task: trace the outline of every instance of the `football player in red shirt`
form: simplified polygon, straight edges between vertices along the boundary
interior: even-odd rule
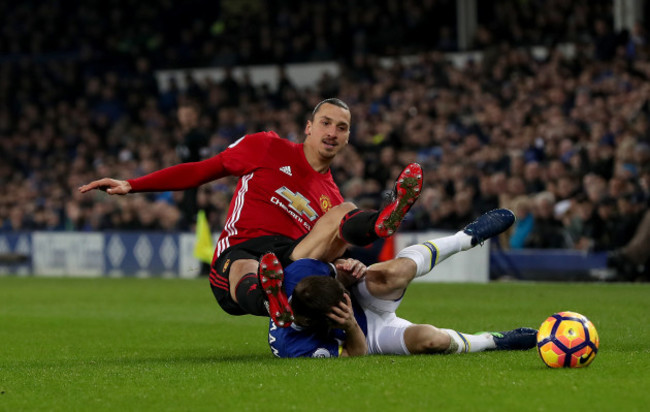
[[[99,188],[114,196],[134,192],[184,190],[230,175],[241,177],[230,205],[226,222],[215,251],[210,276],[211,287],[220,306],[228,313],[234,315],[251,314],[270,317],[280,326],[288,326],[292,320],[291,308],[281,287],[282,277],[272,279],[260,288],[259,273],[267,269],[257,261],[265,253],[274,252],[284,266],[299,258],[313,258],[331,262],[344,253],[347,243],[362,245],[392,235],[419,194],[422,183],[422,172],[418,164],[409,165],[397,181],[393,201],[380,212],[359,210],[351,203],[345,202],[331,176],[330,165],[334,158],[348,143],[351,119],[349,107],[340,99],[327,99],[317,104],[305,128],[306,139],[302,145],[281,138],[274,132],[262,132],[244,136],[217,155],[204,161],[175,165],[135,179],[123,180],[102,178],[79,188],[82,193]]]

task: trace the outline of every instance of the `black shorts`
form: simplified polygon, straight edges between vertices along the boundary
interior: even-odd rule
[[[237,260],[244,259],[249,259],[258,260],[263,255],[269,252],[275,253],[284,268],[293,262],[290,257],[294,249],[304,236],[296,240],[283,236],[262,236],[234,245],[223,251],[211,267],[210,278],[210,283],[212,291],[218,303],[226,313],[237,316],[247,314],[232,298],[230,294],[230,287],[229,274],[232,263]]]

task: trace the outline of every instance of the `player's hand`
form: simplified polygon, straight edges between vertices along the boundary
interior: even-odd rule
[[[345,293],[344,296],[344,301],[340,302],[337,306],[333,306],[330,313],[326,314],[334,323],[337,327],[347,331],[352,329],[356,327],[357,323],[354,313],[351,301],[349,294]]]
[[[336,270],[337,270],[338,280],[347,286],[356,282],[365,276],[366,270],[366,266],[361,262],[355,259],[349,258],[347,259],[338,259],[334,262]]]
[[[94,189],[97,189],[105,191],[109,194],[114,195],[125,195],[131,191],[131,184],[127,181],[108,178],[104,178],[92,182],[86,185],[81,186],[78,190],[82,193],[85,193]]]

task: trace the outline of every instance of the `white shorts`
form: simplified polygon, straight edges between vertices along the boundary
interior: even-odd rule
[[[357,301],[363,309],[367,320],[367,335],[366,335],[368,350],[368,354],[387,354],[406,355],[410,354],[404,341],[404,332],[412,323],[404,319],[397,317],[395,313],[401,302],[401,298],[397,300],[386,300],[377,298],[371,295],[366,286],[365,280],[362,280],[352,287],[352,291]]]

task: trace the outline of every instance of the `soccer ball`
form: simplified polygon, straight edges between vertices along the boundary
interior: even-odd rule
[[[598,352],[599,338],[595,326],[584,316],[575,312],[566,311],[554,314],[545,320],[540,327],[537,336],[537,350],[543,362],[551,368],[559,368],[563,367],[572,368],[586,367],[592,362]]]

